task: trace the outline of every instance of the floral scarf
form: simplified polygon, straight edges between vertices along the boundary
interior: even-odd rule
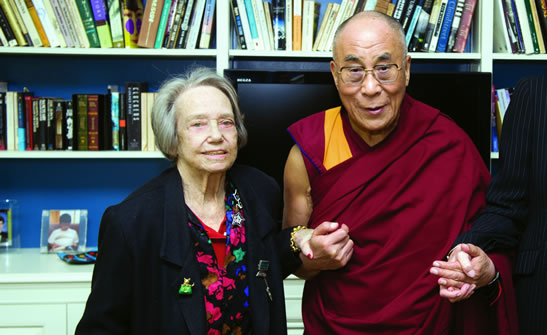
[[[247,276],[247,250],[245,228],[245,220],[242,203],[237,190],[231,182],[226,181],[225,189],[226,231],[226,254],[224,267],[218,264],[211,241],[199,219],[188,209],[188,216],[190,229],[194,243],[194,248],[199,265],[202,288],[204,295],[208,334],[249,334],[251,330],[251,321],[249,315],[249,290]]]

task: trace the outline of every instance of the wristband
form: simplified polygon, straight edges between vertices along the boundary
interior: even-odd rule
[[[290,246],[294,253],[298,253],[302,250],[296,245],[295,240],[295,235],[297,231],[302,230],[307,228],[307,227],[302,225],[300,226],[295,226],[292,230],[290,234]]]

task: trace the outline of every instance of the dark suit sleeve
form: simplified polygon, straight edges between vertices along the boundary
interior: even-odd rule
[[[471,229],[459,236],[454,245],[461,243],[472,243],[479,246],[486,252],[515,248],[524,229],[528,213],[530,176],[531,164],[534,147],[534,138],[539,134],[534,134],[535,110],[539,110],[535,103],[540,100],[535,96],[547,88],[540,88],[540,81],[533,81],[529,79],[522,79],[516,86],[503,122],[500,149],[500,169],[490,182],[486,198],[487,206],[474,223]]]
[[[112,207],[106,210],[101,221],[99,232],[98,255],[93,273],[91,294],[88,299],[83,316],[76,329],[75,335],[124,334],[130,334],[131,291],[132,273],[130,256],[126,249],[122,232],[116,221],[122,217],[114,214],[115,210]]]

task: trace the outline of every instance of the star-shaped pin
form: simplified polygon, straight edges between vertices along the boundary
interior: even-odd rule
[[[245,252],[240,248],[239,248],[235,250],[234,249],[233,253],[236,262],[239,262],[244,259],[243,258],[245,254]]]

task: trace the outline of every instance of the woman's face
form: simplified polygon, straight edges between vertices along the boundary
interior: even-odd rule
[[[211,173],[224,173],[232,166],[237,156],[238,142],[238,136],[231,104],[227,96],[218,89],[211,86],[199,86],[186,91],[178,97],[175,103],[176,110],[178,145],[178,166],[198,172]]]

